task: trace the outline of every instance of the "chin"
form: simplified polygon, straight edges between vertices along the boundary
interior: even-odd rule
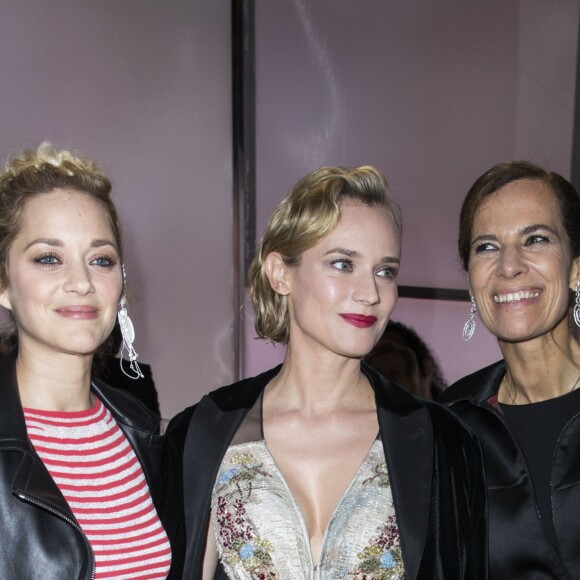
[[[102,342],[85,340],[80,340],[78,341],[70,342],[63,346],[62,350],[70,354],[80,356],[94,356],[95,353],[103,343]]]

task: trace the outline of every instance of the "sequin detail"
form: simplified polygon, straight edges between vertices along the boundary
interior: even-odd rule
[[[232,467],[222,472],[218,479],[218,491],[225,494],[217,496],[217,507],[215,511],[216,532],[219,537],[219,543],[223,549],[223,557],[228,564],[235,568],[241,565],[249,574],[251,579],[262,580],[277,580],[279,577],[272,563],[271,553],[273,548],[270,542],[257,536],[252,526],[248,521],[244,501],[251,499],[252,485],[257,476],[272,477],[262,469],[262,464],[256,461],[252,453],[237,452],[232,455],[230,462]],[[233,514],[230,510],[228,500],[233,500]]]
[[[219,557],[229,578],[233,580],[380,580],[405,580],[399,538],[390,485],[381,441],[375,442],[338,504],[326,530],[319,563],[312,562],[308,531],[298,505],[263,440],[230,446],[223,460],[212,493],[212,521]]]
[[[401,554],[399,533],[395,516],[390,516],[384,527],[380,530],[378,534],[364,550],[357,554],[359,561],[359,566],[350,576],[356,580],[396,580],[404,578],[404,568]]]

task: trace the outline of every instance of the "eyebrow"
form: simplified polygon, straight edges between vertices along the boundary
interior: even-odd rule
[[[40,244],[56,247],[64,247],[64,244],[62,240],[51,238],[39,238],[34,240],[33,240],[28,244],[26,245],[25,250],[26,250],[35,245]],[[112,241],[104,239],[96,239],[91,242],[91,247],[96,248],[107,246],[111,246],[117,250],[117,246]]]
[[[327,251],[324,255],[328,255],[338,253],[336,254],[341,254],[345,255],[349,257],[361,257],[360,253],[356,251],[343,248],[334,248]],[[401,258],[397,257],[386,256],[380,259],[381,263],[395,263],[400,264],[400,259]]]
[[[559,239],[560,239],[560,235],[555,229],[550,226],[543,224],[534,224],[526,226],[517,232],[518,235],[527,235],[542,230],[547,231]],[[484,240],[491,240],[495,241],[498,239],[497,236],[490,234],[485,234],[471,240],[470,247],[477,243]]]

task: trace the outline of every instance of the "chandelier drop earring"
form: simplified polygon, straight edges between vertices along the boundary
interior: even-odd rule
[[[126,306],[126,299],[123,294],[120,301],[118,311],[118,321],[122,337],[122,342],[120,356],[120,368],[125,375],[132,379],[144,378],[142,372],[137,362],[138,355],[133,347],[133,343],[135,339],[135,332],[133,324],[128,314]],[[128,359],[131,372],[127,371],[123,364],[125,361],[123,355],[125,351]],[[123,279],[125,285],[125,269],[123,265]]]
[[[573,314],[574,320],[577,326],[580,327],[580,278],[577,282],[575,292],[575,305],[573,309]]]
[[[469,318],[465,324],[463,330],[463,339],[468,342],[472,337],[475,331],[475,325],[476,327],[475,318],[475,314],[477,310],[475,301],[473,295],[471,298],[471,307],[470,314]]]

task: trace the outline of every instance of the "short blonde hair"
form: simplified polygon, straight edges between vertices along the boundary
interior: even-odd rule
[[[389,194],[387,181],[383,174],[373,166],[363,166],[351,169],[333,166],[327,166],[315,170],[300,179],[270,217],[249,271],[251,299],[255,314],[255,329],[258,336],[270,342],[287,343],[289,338],[289,323],[287,298],[272,289],[264,265],[267,256],[272,252],[278,252],[286,264],[292,266],[298,265],[302,254],[317,244],[336,227],[341,217],[341,204],[345,198],[370,206],[376,205],[385,209],[390,216],[399,239],[402,234],[402,215],[398,205]]]
[[[57,150],[50,143],[44,142],[37,149],[25,151],[21,154],[10,159],[0,174],[0,288],[4,290],[9,287],[8,266],[9,251],[20,230],[22,214],[29,200],[39,195],[59,189],[73,190],[85,193],[97,201],[104,209],[110,222],[121,260],[123,255],[121,227],[117,211],[111,197],[111,182],[92,161],[77,156],[67,150]],[[0,350],[6,351],[15,346],[17,339],[15,322],[11,314],[0,335]]]

